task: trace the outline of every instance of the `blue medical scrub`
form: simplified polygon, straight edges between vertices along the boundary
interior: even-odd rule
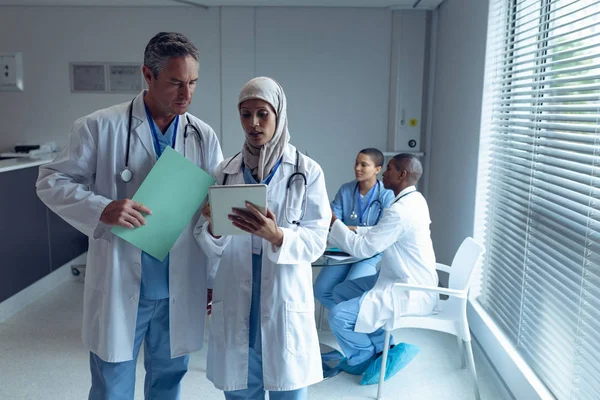
[[[260,314],[261,274],[262,262],[262,248],[258,248],[254,249],[255,245],[253,244],[252,265],[252,290],[249,325],[249,347],[248,382],[247,389],[224,392],[226,400],[260,400],[265,399],[265,392],[263,384],[262,355],[261,337]],[[269,399],[274,400],[303,400],[307,399],[307,387],[289,391],[269,391]],[[246,184],[254,184],[258,183],[252,175],[251,170],[244,168],[244,178]],[[269,176],[260,183],[269,184],[281,161],[279,161]],[[258,242],[262,243],[262,240],[257,241],[254,238],[253,242]]]
[[[378,181],[365,196],[361,196],[357,180],[342,185],[338,191],[331,205],[333,213],[345,224],[349,226],[372,226],[377,223],[384,209],[390,206],[395,197],[392,191],[384,188],[382,183]],[[333,291],[336,286],[346,280],[351,280],[376,274],[376,266],[382,256],[378,254],[372,258],[352,264],[325,268],[321,270],[314,284],[314,292],[317,299],[324,307],[330,310],[336,305],[333,295]]]
[[[162,261],[158,260],[142,251],[141,262],[141,285],[134,341],[133,360],[117,363],[105,362],[93,353],[90,353],[90,365],[92,377],[92,386],[89,396],[90,400],[134,399],[136,361],[143,339],[145,339],[144,354],[144,364],[146,371],[144,390],[145,399],[170,400],[179,399],[180,383],[188,368],[189,356],[183,356],[171,359],[170,350],[169,313],[169,255]],[[162,135],[154,122],[146,106],[147,117],[150,123],[157,159],[167,146],[174,148],[179,117],[177,116]]]
[[[374,355],[383,351],[385,338],[385,330],[381,328],[370,334],[355,332],[354,329],[362,302],[366,293],[373,288],[377,280],[379,273],[353,280],[346,281],[336,286],[333,294],[336,305],[329,311],[328,320],[330,327],[347,359],[347,363],[352,366],[360,364],[372,358]],[[390,336],[390,345],[394,339]]]

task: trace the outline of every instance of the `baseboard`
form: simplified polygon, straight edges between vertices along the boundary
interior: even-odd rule
[[[36,282],[0,303],[0,324],[12,316],[17,313],[30,304],[68,280],[72,278],[71,265],[85,264],[87,253],[84,253],[50,273]]]
[[[467,314],[470,329],[491,363],[507,386],[516,400],[554,400],[555,398],[522,358],[516,351],[513,346],[487,313],[476,300],[469,300]]]

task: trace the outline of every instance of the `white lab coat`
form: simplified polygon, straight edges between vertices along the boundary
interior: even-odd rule
[[[429,230],[430,220],[429,210],[425,199],[412,185],[398,194],[395,201],[383,214],[378,224],[372,227],[359,227],[356,234],[351,231],[340,221],[336,220],[330,231],[329,240],[331,244],[356,257],[370,257],[382,251],[379,276],[374,288],[367,292],[362,302],[355,328],[356,332],[370,333],[385,325],[395,314],[394,329],[399,318],[405,315],[424,315],[431,314],[438,302],[438,294],[415,291],[405,292],[406,296],[400,298],[392,296],[393,283],[404,283],[437,287],[438,281],[435,257]]]
[[[331,213],[322,170],[316,162],[301,154],[299,160],[299,171],[305,173],[308,181],[306,213],[299,226],[289,224],[285,219],[286,185],[295,168],[296,148],[288,144],[284,152],[281,163],[268,186],[268,208],[275,214],[278,225],[285,234],[282,247],[277,248],[262,239],[262,264],[260,309],[264,390],[285,391],[306,387],[323,379],[319,344],[314,316],[314,298],[312,284],[312,263],[322,254],[325,248]],[[207,377],[221,390],[230,391],[248,388],[249,317],[252,289],[252,252],[250,235],[226,236],[216,239],[207,232],[207,223],[197,227],[197,238],[207,255],[220,259],[214,283],[207,366]],[[241,167],[242,156],[238,155],[226,168],[227,160],[216,170],[215,178],[218,183],[223,183],[224,172],[229,174],[227,184],[244,184],[244,179]],[[302,190],[290,190],[288,217],[290,221],[299,218],[302,199]]]
[[[125,166],[129,101],[91,114],[75,121],[68,144],[54,161],[41,167],[37,184],[37,194],[46,205],[69,223],[89,237],[83,308],[83,339],[85,347],[107,362],[119,362],[131,360],[133,355],[134,336],[141,281],[141,250],[112,234],[109,227],[99,222],[102,211],[113,200],[132,198],[156,161],[152,135],[145,111],[142,92],[134,99],[129,164],[134,178],[126,184],[119,177]],[[193,229],[201,214],[199,210],[171,249],[169,273],[171,357],[178,357],[202,348],[205,316],[207,271],[206,258],[193,237]],[[201,153],[195,134],[188,128],[186,157],[211,174],[223,158],[218,140],[212,128],[194,116],[188,114],[180,116],[176,139],[176,151],[183,153],[186,116],[200,130],[203,144]]]

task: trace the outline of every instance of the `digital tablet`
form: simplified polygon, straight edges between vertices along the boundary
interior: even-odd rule
[[[261,184],[242,184],[238,185],[212,186],[209,189],[209,198],[211,213],[213,234],[216,236],[249,234],[234,226],[227,216],[232,213],[232,208],[246,208],[245,202],[247,201],[255,205],[266,215],[267,199],[267,185]]]

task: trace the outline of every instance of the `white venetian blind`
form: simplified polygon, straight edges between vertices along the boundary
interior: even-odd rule
[[[523,358],[558,399],[600,399],[600,136],[600,0],[491,0],[488,39],[476,225],[476,236],[486,245],[479,301],[506,334]]]

